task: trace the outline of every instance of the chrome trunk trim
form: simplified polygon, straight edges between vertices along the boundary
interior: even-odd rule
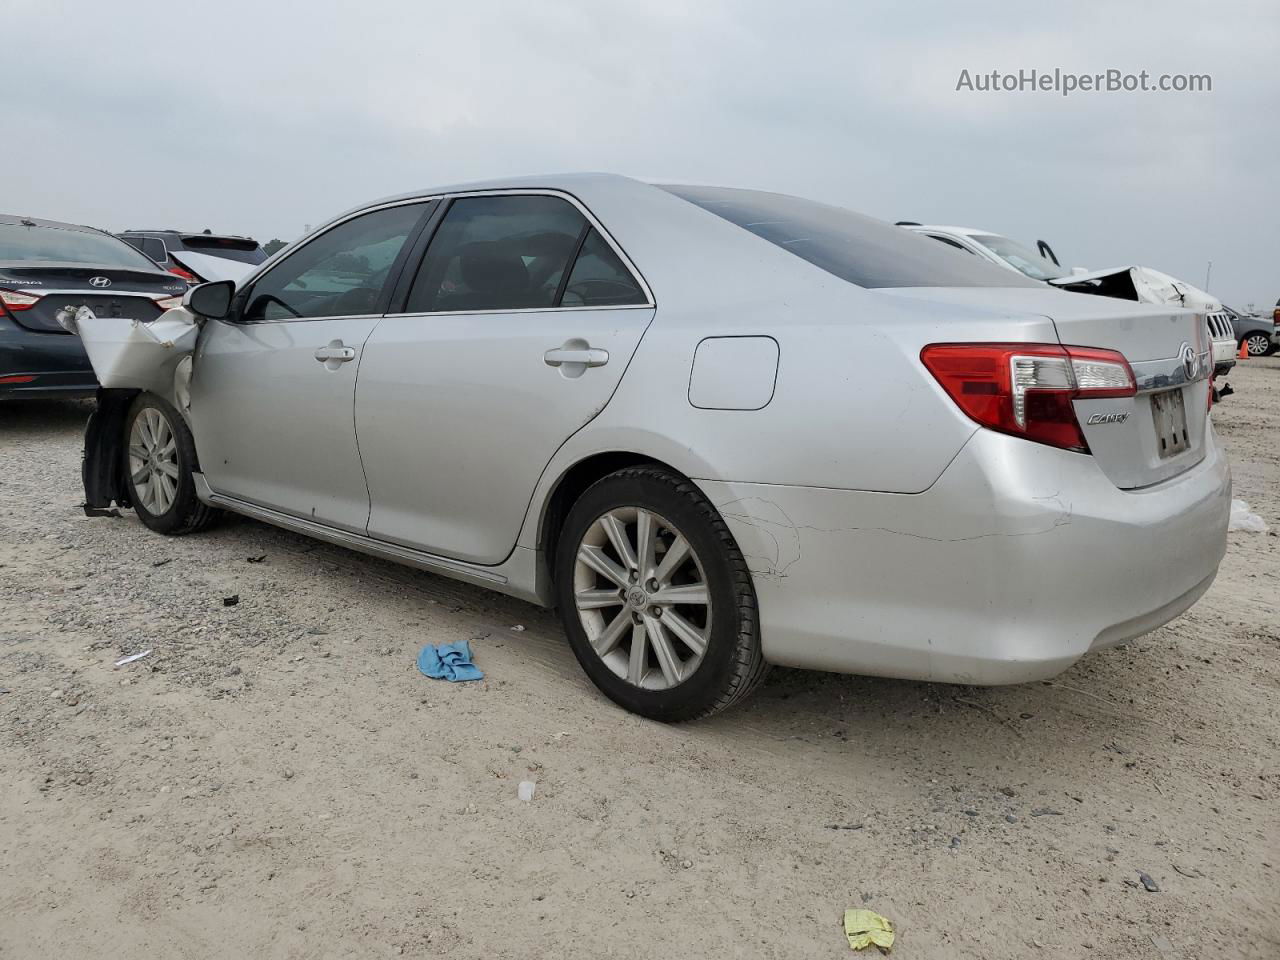
[[[1177,357],[1157,360],[1131,362],[1138,393],[1142,394],[1184,386],[1207,378],[1212,370],[1213,364],[1211,352],[1207,351],[1199,354],[1196,375],[1188,375],[1186,368],[1181,359]]]

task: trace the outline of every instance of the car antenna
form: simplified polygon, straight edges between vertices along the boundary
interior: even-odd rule
[[[900,226],[921,226],[921,224],[917,222],[909,221],[898,221],[893,225]]]
[[[20,224],[24,226],[33,227],[37,225],[34,221],[25,217],[20,220]]]

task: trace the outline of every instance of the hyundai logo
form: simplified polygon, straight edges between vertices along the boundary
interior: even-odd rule
[[[105,276],[94,276],[89,279],[89,284],[94,287],[101,288],[107,287],[111,285],[111,279]]]
[[[1195,381],[1199,372],[1199,359],[1195,351],[1190,344],[1184,341],[1181,345],[1179,352],[1179,357],[1181,361],[1188,381]]]

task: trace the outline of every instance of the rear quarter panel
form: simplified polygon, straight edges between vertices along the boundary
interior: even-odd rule
[[[856,287],[679,198],[643,184],[628,184],[644,192],[641,199],[622,196],[584,197],[644,274],[655,294],[657,313],[608,408],[562,446],[545,471],[532,503],[543,505],[558,479],[574,464],[598,452],[629,451],[661,460],[694,479],[811,486],[917,494],[934,482],[977,428],[950,401],[919,361],[920,348],[931,342],[955,340],[1056,340],[1051,320],[1026,312],[957,305],[939,307]],[[778,372],[771,402],[759,410],[696,409],[689,402],[690,369],[698,343],[709,336],[769,336],[779,344]],[[527,520],[521,545],[536,546],[537,509]]]

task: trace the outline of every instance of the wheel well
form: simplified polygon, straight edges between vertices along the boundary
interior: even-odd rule
[[[543,516],[540,541],[543,546],[543,556],[550,581],[554,581],[554,559],[561,529],[569,511],[580,496],[597,481],[620,469],[640,465],[660,466],[682,476],[679,471],[653,458],[626,451],[615,451],[593,455],[575,464],[561,477],[550,497]]]

